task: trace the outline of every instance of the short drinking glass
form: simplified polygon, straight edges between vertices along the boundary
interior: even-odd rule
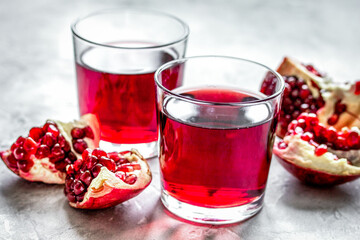
[[[157,156],[158,125],[157,118],[154,73],[157,68],[168,61],[184,57],[189,30],[187,25],[177,18],[166,14],[153,11],[130,9],[114,9],[100,11],[79,19],[73,23],[72,28],[77,79],[80,114],[92,113],[96,114],[100,120],[101,140],[100,146],[108,150],[125,150],[133,147],[138,149],[146,158]]]
[[[159,68],[155,74],[155,79],[157,86],[157,99],[160,117],[160,151],[159,156],[161,172],[162,190],[162,202],[169,211],[181,217],[192,221],[215,224],[231,223],[246,219],[258,212],[262,207],[271,159],[275,131],[282,92],[284,88],[284,81],[278,73],[259,63],[244,59],[218,56],[204,56],[175,60],[165,64]],[[260,92],[261,84],[266,74],[276,75],[272,95],[266,96]]]

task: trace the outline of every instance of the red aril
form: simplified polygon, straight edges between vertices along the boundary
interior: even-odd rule
[[[97,209],[110,207],[118,204],[136,196],[150,184],[152,177],[149,167],[145,159],[135,150],[117,153],[118,152],[107,153],[100,149],[92,150],[88,149],[83,152],[82,157],[73,164],[67,166],[67,173],[64,192],[73,208]]]
[[[24,179],[31,181],[38,181],[46,183],[53,183],[62,184],[65,180],[66,165],[73,163],[77,159],[77,155],[81,156],[81,153],[88,147],[93,148],[98,147],[99,141],[99,128],[97,119],[93,114],[88,114],[81,117],[80,121],[65,123],[58,121],[49,120],[41,127],[34,127],[29,130],[29,134],[26,138],[20,137],[13,143],[10,149],[0,152],[0,156],[9,169]],[[87,137],[84,130],[84,134],[78,135],[74,138],[71,133],[75,129],[86,129],[87,132],[92,133],[92,138]],[[81,148],[77,147],[76,143],[80,141],[82,144]]]

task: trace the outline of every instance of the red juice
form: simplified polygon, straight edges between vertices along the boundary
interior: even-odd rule
[[[264,193],[272,154],[272,147],[276,122],[276,118],[272,118],[272,111],[270,105],[263,103],[253,108],[239,107],[230,107],[225,108],[217,106],[203,109],[173,97],[164,98],[163,109],[160,114],[161,121],[160,162],[163,188],[173,197],[180,201],[202,207],[234,207],[249,203],[256,200]],[[264,98],[260,95],[238,90],[207,88],[179,92],[179,94],[198,100],[220,102],[243,102]]]
[[[129,53],[128,56],[121,54],[116,54],[116,51],[110,52],[102,52],[95,49],[89,49],[82,54],[80,63],[76,63],[79,104],[81,114],[89,113],[93,113],[97,114],[100,121],[101,139],[109,142],[127,144],[152,142],[158,140],[158,134],[155,85],[154,78],[154,72],[160,65],[173,59],[171,55],[165,52],[158,53]],[[108,54],[112,54],[111,58]]]

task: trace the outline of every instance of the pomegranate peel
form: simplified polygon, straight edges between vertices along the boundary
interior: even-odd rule
[[[34,127],[29,130],[29,136],[25,138],[20,136],[12,145],[10,149],[0,152],[0,156],[8,168],[16,174],[29,181],[35,181],[53,184],[64,184],[66,175],[65,170],[66,166],[76,160],[80,153],[76,151],[72,144],[73,138],[69,133],[74,126],[87,132],[87,136],[83,136],[81,140],[86,146],[97,147],[99,143],[99,129],[97,119],[94,115],[90,114],[81,117],[79,121],[67,123],[49,120],[41,127]]]
[[[281,109],[279,123],[276,132],[277,136],[283,138],[286,133],[288,124],[299,116],[302,112],[315,113],[319,116],[320,122],[327,126],[333,126],[338,130],[344,127],[351,127],[355,126],[360,127],[360,85],[359,81],[352,84],[335,82],[317,71],[312,65],[305,65],[291,58],[285,57],[277,70],[284,77],[285,83],[285,87]],[[267,75],[261,87],[261,92],[269,95],[274,86],[274,76]]]
[[[309,184],[321,186],[328,186],[342,183],[353,180],[360,177],[360,167],[359,156],[360,142],[359,129],[355,127],[351,128],[344,128],[340,131],[336,131],[334,127],[327,127],[320,123],[316,115],[303,113],[299,116],[297,120],[294,120],[289,124],[287,133],[283,140],[281,140],[274,144],[274,153],[281,164],[291,173],[300,180]]]
[[[68,166],[68,173],[65,188],[65,195],[68,197],[70,206],[75,208],[92,209],[99,209],[114,206],[136,196],[150,184],[152,177],[147,161],[134,149],[129,152],[120,153],[116,153],[119,160],[117,160],[113,157],[108,155],[104,155],[100,157],[95,155],[98,162],[93,164],[90,168],[94,168],[94,165],[99,164],[104,158],[115,159],[116,165],[114,169],[109,170],[108,166],[102,166],[99,172],[96,176],[92,175],[93,178],[88,186],[83,182],[81,183],[86,187],[76,195],[75,191],[76,191],[74,182],[79,181],[83,173],[89,170],[85,168],[89,165],[90,159],[93,155],[91,150],[86,150],[83,155],[84,160],[80,159],[72,165]],[[131,166],[131,165],[136,166],[128,171],[122,166]],[[133,175],[134,181],[128,182],[125,180]],[[80,166],[78,170],[75,169],[76,165]],[[77,199],[79,195],[81,199]]]

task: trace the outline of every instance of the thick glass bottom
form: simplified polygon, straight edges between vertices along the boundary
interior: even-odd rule
[[[158,156],[158,141],[150,142],[150,143],[130,144],[117,144],[101,140],[100,143],[100,148],[108,152],[115,151],[121,152],[122,151],[130,150],[133,148],[137,149],[142,156],[146,159],[152,158]]]
[[[164,206],[172,213],[184,219],[195,222],[209,224],[217,225],[224,224],[228,224],[242,221],[247,219],[251,217],[260,211],[263,205],[263,201],[264,193],[252,202],[247,204],[235,207],[223,208],[212,208],[202,207],[191,205],[187,203],[182,202],[169,195],[167,191],[163,189],[162,192],[161,199]]]

